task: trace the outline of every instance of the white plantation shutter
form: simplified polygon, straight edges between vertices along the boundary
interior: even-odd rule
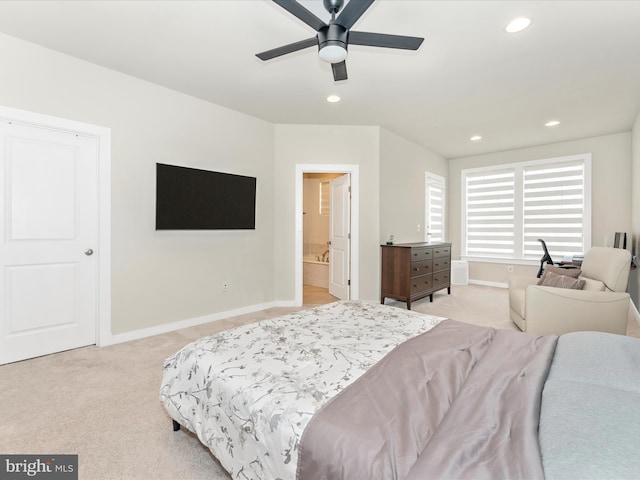
[[[556,164],[525,167],[523,173],[523,186],[524,258],[538,259],[541,255],[539,237],[544,240],[552,257],[559,261],[563,256],[584,252],[585,183],[584,162],[579,161]]]
[[[319,215],[330,215],[330,180],[324,180],[320,182],[319,197]]]
[[[463,256],[498,259],[539,260],[543,254],[539,238],[544,240],[554,260],[559,261],[565,255],[582,254],[590,247],[591,209],[590,173],[591,159],[589,153],[575,156],[466,170],[462,170],[463,190]]]
[[[510,168],[501,170],[485,171],[466,175],[466,255],[470,256],[502,258],[513,258],[515,250],[514,238],[515,218],[514,170]]]
[[[429,174],[426,175],[426,221],[425,226],[426,240],[435,243],[444,241],[445,217],[445,187],[444,178]]]

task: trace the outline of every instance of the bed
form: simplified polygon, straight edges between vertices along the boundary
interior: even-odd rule
[[[640,437],[640,421],[636,410],[629,408],[621,416],[616,401],[627,406],[640,401],[640,340],[619,336],[543,336],[476,326],[387,306],[353,301],[335,303],[229,330],[194,341],[165,361],[159,399],[174,422],[195,433],[234,478],[277,479],[318,479],[523,478],[584,478],[603,478],[603,471],[622,479],[640,471],[640,461],[629,439]],[[625,420],[622,438],[606,438],[606,448],[617,452],[599,471],[593,449],[603,456],[601,436],[585,427],[583,407],[601,416],[597,428],[616,412],[612,421]],[[564,397],[583,388],[593,393],[591,381],[602,383],[604,378],[610,381],[598,387],[608,409],[596,409],[588,402],[573,401],[568,408]],[[583,351],[580,362],[615,363],[610,369],[589,369],[580,388],[574,386],[576,351]],[[589,472],[599,472],[601,476],[574,476],[578,464],[584,470],[586,457]],[[567,423],[583,426],[577,444]],[[607,344],[607,349],[597,349],[605,360],[592,355],[593,345]],[[614,359],[606,353],[611,348],[620,353]]]

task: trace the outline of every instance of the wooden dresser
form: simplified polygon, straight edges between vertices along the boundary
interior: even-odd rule
[[[433,293],[446,287],[450,295],[451,253],[451,243],[404,243],[404,244],[382,245],[381,303],[384,304],[386,298],[390,298],[408,303],[406,308],[411,310],[411,302],[430,295],[430,301],[433,301]]]

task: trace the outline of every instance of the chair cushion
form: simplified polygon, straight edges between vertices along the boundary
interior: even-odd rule
[[[581,276],[580,279],[585,281],[585,283],[582,289],[584,290],[593,291],[606,291],[606,287],[604,283],[598,280],[596,280],[588,278]]]
[[[538,285],[545,286],[563,288],[582,290],[586,282],[583,280],[575,278],[565,275],[560,275],[550,271],[547,271],[538,283]]]

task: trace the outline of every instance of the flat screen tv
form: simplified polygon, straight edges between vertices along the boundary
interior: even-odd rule
[[[255,229],[256,178],[252,177],[157,163],[156,168],[156,230],[222,230]]]

